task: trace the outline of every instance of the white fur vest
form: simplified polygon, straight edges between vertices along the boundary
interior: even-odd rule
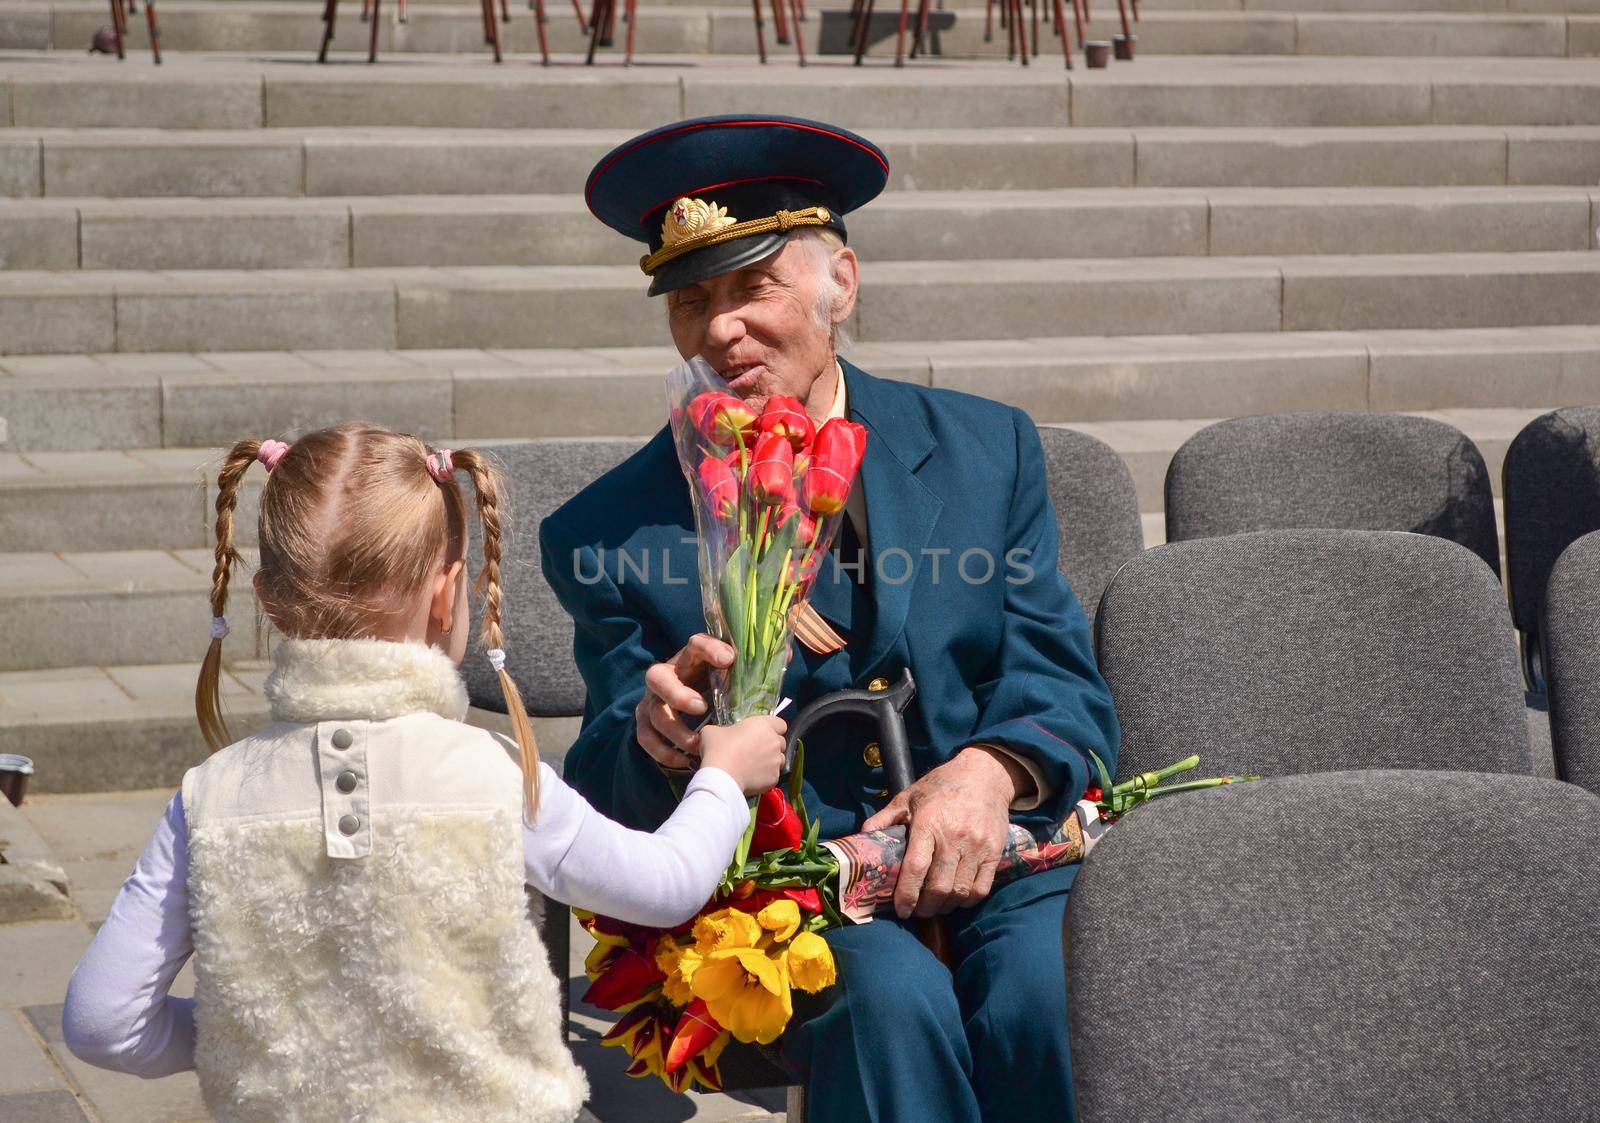
[[[557,984],[527,910],[523,871],[521,777],[510,742],[464,724],[466,695],[452,660],[425,645],[364,641],[290,641],[280,644],[266,690],[277,724],[216,754],[183,780],[196,976],[197,1066],[207,1107],[223,1121],[568,1121],[577,1117],[586,1084],[560,1035]]]

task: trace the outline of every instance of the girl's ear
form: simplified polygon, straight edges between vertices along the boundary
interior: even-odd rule
[[[464,566],[464,560],[457,560],[444,568],[434,579],[433,590],[429,608],[429,621],[440,634],[449,634],[455,622],[456,604],[460,576]]]

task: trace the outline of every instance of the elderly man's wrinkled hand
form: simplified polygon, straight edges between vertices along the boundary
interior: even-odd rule
[[[699,717],[709,709],[704,693],[710,688],[713,671],[732,666],[734,651],[730,645],[704,632],[691,637],[687,644],[669,661],[652,665],[645,674],[645,691],[635,710],[638,743],[650,757],[664,767],[672,769],[695,769],[699,764],[700,734],[686,723],[680,715]]]
[[[985,900],[992,888],[995,870],[1007,839],[1010,806],[1018,789],[1020,766],[1009,758],[986,747],[971,746],[922,777],[864,823],[864,830],[884,829],[902,823],[908,824],[908,841],[895,896],[895,909],[900,918],[935,916]]]

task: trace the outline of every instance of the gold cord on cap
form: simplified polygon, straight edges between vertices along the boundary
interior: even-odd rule
[[[832,217],[827,207],[815,206],[796,211],[780,210],[773,216],[745,221],[736,221],[729,216],[726,209],[713,202],[684,198],[676,202],[663,220],[661,249],[641,257],[640,266],[645,275],[651,275],[662,265],[686,253],[741,238],[772,232],[786,233],[799,226],[826,226]]]

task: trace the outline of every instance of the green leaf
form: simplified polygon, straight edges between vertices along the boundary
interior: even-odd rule
[[[747,633],[747,603],[745,595],[748,572],[751,563],[749,549],[742,542],[729,557],[724,566],[720,582],[720,593],[724,622],[728,630],[730,640],[737,651]]]
[[[803,823],[810,823],[801,797],[805,760],[805,749],[803,740],[797,740],[795,747],[795,762],[790,774],[786,793],[791,806],[795,808]]]
[[[1097,771],[1100,781],[1100,786],[1103,796],[1109,797],[1113,794],[1114,785],[1103,761],[1091,748],[1090,750],[1086,750]]]

